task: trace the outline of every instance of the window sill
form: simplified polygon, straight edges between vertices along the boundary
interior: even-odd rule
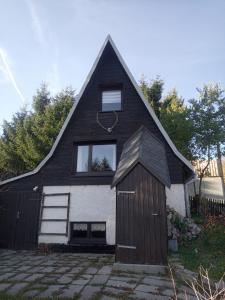
[[[105,238],[93,239],[83,239],[75,238],[71,238],[71,241],[70,239],[69,244],[76,245],[97,245],[99,244],[104,245],[106,244],[106,240]]]
[[[102,110],[98,112],[101,114],[107,113],[111,113],[115,112],[118,113],[123,112],[122,108],[121,110],[117,110],[107,111],[102,111]]]
[[[77,172],[79,173],[74,173],[72,174],[76,177],[113,177],[115,173],[116,172],[95,172],[97,173],[91,172]]]

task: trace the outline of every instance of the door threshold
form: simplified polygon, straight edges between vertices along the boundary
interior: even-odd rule
[[[156,275],[159,274],[165,275],[168,271],[168,267],[164,265],[156,265],[138,264],[130,264],[120,263],[118,262],[113,264],[113,271],[117,271],[139,273],[144,273]]]

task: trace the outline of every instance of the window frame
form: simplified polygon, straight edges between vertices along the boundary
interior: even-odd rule
[[[120,83],[116,83],[118,84],[108,85],[99,85],[99,91],[100,107],[99,112],[102,113],[112,113],[113,111],[114,110],[104,111],[102,109],[102,94],[105,90],[106,92],[109,91],[120,90],[121,92],[121,109],[119,110],[115,110],[115,112],[122,112],[124,110],[123,103],[124,105],[123,96],[123,85]]]
[[[74,222],[70,222],[70,243],[81,244],[106,244],[106,222],[104,221],[92,221],[72,221]],[[83,238],[77,238],[72,236],[73,232],[73,225],[75,224],[87,224],[87,237]],[[104,224],[105,226],[105,237],[103,238],[96,238],[91,237],[91,225],[93,224]]]
[[[72,173],[73,173],[77,176],[113,176],[114,172],[115,173],[117,165],[117,145],[116,141],[106,140],[108,141],[94,142],[85,142],[75,143],[74,146],[75,150],[74,148],[73,165],[72,163],[73,169]],[[111,170],[99,171],[93,171],[91,170],[93,151],[93,146],[95,146],[96,145],[114,145],[115,147],[115,170],[109,171]],[[78,147],[79,146],[88,146],[88,171],[77,171],[78,148]]]

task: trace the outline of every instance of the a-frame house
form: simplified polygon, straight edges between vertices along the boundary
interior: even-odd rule
[[[6,209],[0,221],[0,239],[0,246],[14,248],[35,248],[39,242],[54,245],[90,246],[103,247],[112,246],[116,248],[116,260],[129,263],[162,264],[166,262],[167,241],[166,222],[166,204],[175,208],[180,214],[185,215],[187,210],[187,203],[185,195],[185,186],[193,175],[192,165],[179,152],[163,128],[151,107],[147,102],[121,56],[110,36],[105,41],[87,78],[49,154],[33,171],[7,180],[0,183],[0,200]]]

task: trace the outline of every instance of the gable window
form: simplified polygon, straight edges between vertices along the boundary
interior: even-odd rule
[[[116,145],[114,144],[92,144],[90,145],[78,145],[77,148],[77,160],[76,171],[79,172],[100,172],[115,171],[116,167]]]
[[[107,91],[102,91],[102,110],[103,112],[114,111],[120,111],[122,107],[121,104],[121,90],[105,90]]]

